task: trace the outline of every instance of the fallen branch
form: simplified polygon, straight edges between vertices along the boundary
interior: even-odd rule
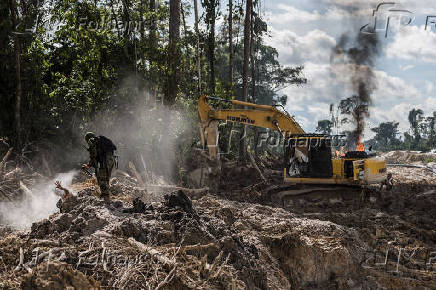
[[[135,240],[134,238],[130,237],[128,240],[129,243],[137,247],[148,254],[153,258],[164,264],[170,265],[174,265],[175,264],[175,260],[174,259],[172,260],[165,256],[155,249]]]
[[[260,176],[262,180],[266,183],[267,183],[267,179],[266,179],[257,165],[253,156],[251,152],[247,151],[250,158],[250,161],[252,165],[256,170]]]
[[[157,287],[156,286],[155,290],[159,290],[160,289],[167,284],[173,279],[175,270],[176,270],[177,266],[177,264],[176,264],[169,273],[163,281],[159,283]]]
[[[184,253],[188,251],[200,251],[212,248],[214,249],[218,249],[218,248],[217,244],[213,243],[209,243],[209,244],[202,245],[196,244],[198,245],[190,245],[184,246],[181,248],[181,252]]]
[[[61,245],[60,241],[47,240],[43,240],[35,239],[34,241],[33,239],[33,244],[37,246],[44,247],[59,247]]]
[[[10,156],[13,150],[13,147],[11,147],[7,152],[0,163],[0,173],[1,173],[6,162]]]
[[[229,253],[226,258],[224,262],[221,265],[216,272],[211,275],[211,278],[215,278],[218,277],[224,267],[225,266],[227,265],[230,255],[230,253]]]
[[[33,196],[33,194],[31,190],[21,181],[19,181],[19,186],[20,188],[26,195]]]
[[[209,276],[213,276],[211,275],[215,274],[215,270],[217,269],[220,259],[221,260],[223,253],[223,252],[222,250],[214,260],[210,268],[209,272]]]

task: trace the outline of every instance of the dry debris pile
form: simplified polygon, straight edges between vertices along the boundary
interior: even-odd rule
[[[30,230],[19,232],[5,227],[0,229],[1,238],[0,286],[30,289],[54,288],[63,289],[67,287],[84,288],[112,287],[116,288],[183,289],[341,289],[417,288],[430,289],[436,284],[434,254],[436,250],[436,180],[428,176],[424,183],[421,179],[410,181],[405,178],[411,168],[396,168],[393,178],[397,181],[393,191],[370,190],[366,202],[362,203],[360,192],[350,191],[338,192],[335,196],[310,195],[282,201],[279,205],[266,196],[265,186],[253,170],[253,184],[212,195],[205,190],[180,189],[175,186],[152,185],[124,173],[112,181],[113,195],[111,201],[104,201],[95,196],[95,188],[90,182],[73,185],[78,194],[65,197],[59,205],[59,211],[48,218],[33,224]],[[233,189],[237,181],[228,185]],[[263,169],[265,176],[271,176]]]
[[[10,148],[4,156],[0,162],[0,202],[5,201],[11,201],[16,200],[22,197],[22,195],[30,192],[29,187],[34,184],[36,179],[40,179],[43,177],[37,173],[30,174],[26,173],[19,167],[10,168],[6,166],[8,160],[11,155],[13,148]]]
[[[90,285],[110,286],[124,288],[148,287],[152,288],[179,289],[183,287],[199,289],[246,288],[255,289],[301,287],[305,286],[338,284],[344,287],[350,283],[359,285],[358,266],[366,247],[358,238],[354,231],[328,222],[300,219],[284,210],[252,204],[245,204],[217,199],[209,195],[192,202],[181,190],[165,196],[165,202],[148,206],[137,200],[133,207],[127,207],[120,201],[115,200],[107,203],[89,194],[88,190],[84,190],[76,196],[71,196],[63,201],[60,212],[43,221],[33,224],[30,233],[3,239],[0,243],[6,254],[3,258],[21,286],[38,288],[47,285],[61,288],[65,286]],[[67,277],[70,284],[60,284],[60,277]],[[23,251],[20,263],[20,247]],[[46,274],[47,268],[53,275]]]

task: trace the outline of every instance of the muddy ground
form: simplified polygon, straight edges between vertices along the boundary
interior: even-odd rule
[[[337,189],[334,193],[317,192],[300,197],[277,196],[280,179],[270,175],[271,184],[262,184],[255,171],[249,168],[240,174],[250,177],[250,182],[238,183],[238,174],[226,174],[220,193],[214,194],[159,186],[139,187],[133,178],[121,174],[113,182],[113,196],[109,202],[95,196],[95,188],[88,183],[76,183],[76,194],[61,201],[59,211],[48,218],[33,224],[30,230],[18,230],[2,226],[0,230],[0,287],[32,289],[73,287],[79,289],[99,288],[120,289],[317,289],[435,289],[436,282],[436,176],[424,169],[392,167],[395,184],[393,191],[380,190],[376,187],[368,188],[363,192],[359,189]]]

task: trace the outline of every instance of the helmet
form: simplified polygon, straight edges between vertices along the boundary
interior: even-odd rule
[[[96,136],[95,133],[91,132],[87,132],[85,135],[85,139],[87,143],[91,138],[92,138]]]

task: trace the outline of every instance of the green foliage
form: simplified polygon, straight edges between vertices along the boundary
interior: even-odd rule
[[[434,158],[427,158],[423,161],[426,163],[436,162],[436,159]]]
[[[404,138],[402,140],[398,138],[399,132],[398,128],[399,124],[398,122],[389,122],[381,123],[378,127],[370,129],[376,133],[375,137],[367,142],[368,145],[373,145],[378,150],[386,151],[393,150],[409,150],[428,151],[436,147],[435,132],[435,128],[436,112],[433,112],[433,115],[424,118],[424,110],[414,108],[409,112],[408,119],[410,126],[411,135],[408,131],[403,133]]]
[[[399,148],[401,143],[399,139],[397,139],[399,122],[387,122],[385,123],[381,123],[377,128],[372,128],[371,130],[376,133],[375,137],[373,139],[375,142],[371,145],[374,145],[375,149],[381,148],[384,150],[394,150]]]
[[[320,120],[319,122],[318,120],[318,125],[316,129],[316,131],[321,133],[324,134],[329,134],[329,136],[332,132],[333,123],[329,120]]]
[[[29,1],[26,12],[18,4],[19,28],[21,47],[21,73],[23,88],[21,112],[23,117],[22,126],[25,133],[23,144],[33,144],[48,148],[54,142],[63,150],[77,148],[83,137],[76,135],[90,126],[97,115],[104,115],[108,119],[107,126],[111,126],[116,120],[137,109],[138,102],[142,105],[167,91],[168,77],[169,4],[157,1],[153,11],[146,0],[81,1],[67,0],[52,1]],[[279,94],[280,90],[287,86],[307,82],[302,75],[303,67],[282,67],[278,61],[278,53],[276,49],[265,44],[263,39],[269,28],[260,15],[254,15],[254,27],[255,83],[252,101],[262,104],[285,104],[287,97]],[[0,21],[0,40],[4,45],[0,49],[2,64],[0,70],[0,136],[14,137],[14,106],[16,82],[13,37],[9,1],[3,1],[0,5],[0,11],[4,17]],[[192,27],[186,25],[186,19],[181,19],[179,48],[180,52],[180,78],[177,98],[174,107],[183,111],[195,134],[197,121],[196,102],[198,89],[197,66],[195,55],[197,36]],[[215,53],[215,93],[217,97],[230,98],[243,95],[241,85],[243,50],[242,41],[236,41],[234,48],[234,66],[235,96],[228,96],[228,47],[225,23],[214,39]],[[206,58],[210,37],[212,7],[216,8],[216,16],[220,16],[217,1],[202,1],[209,8],[201,18],[200,29],[200,41],[202,88],[208,87],[211,71]],[[236,37],[243,29],[243,5],[235,5],[234,16],[234,33]],[[189,18],[191,5],[182,1],[183,12],[181,17]],[[23,33],[30,28],[32,33]],[[198,136],[193,134],[194,142]]]

